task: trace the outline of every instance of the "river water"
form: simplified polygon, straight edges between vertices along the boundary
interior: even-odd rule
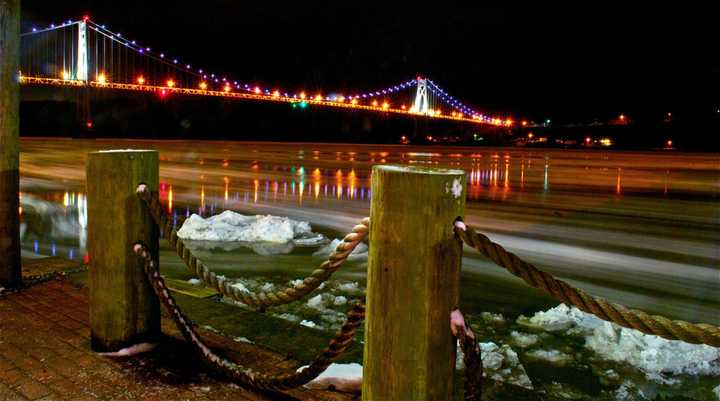
[[[463,147],[241,142],[37,139],[24,138],[21,142],[21,178],[24,255],[53,255],[76,259],[85,257],[86,227],[85,166],[87,152],[104,149],[157,149],[160,153],[160,196],[165,207],[178,218],[195,213],[208,217],[229,209],[244,214],[271,214],[309,222],[314,230],[337,239],[363,217],[369,215],[371,166],[380,162],[463,169],[468,173],[466,221],[520,257],[586,291],[635,308],[676,319],[720,325],[720,156],[716,154],[689,154],[670,152],[636,152]],[[461,306],[468,314],[499,313],[511,319],[553,307],[556,303],[466,248],[461,279]],[[262,254],[247,248],[196,249],[202,258],[227,277],[245,279],[245,285],[276,286],[309,273],[321,260],[311,255],[316,249],[301,248],[278,254]],[[341,269],[335,277],[338,288],[363,287],[366,263],[360,259]],[[186,281],[192,276],[179,268],[171,252],[163,252],[160,263],[179,280]],[[323,328],[322,317],[289,309],[288,314]]]

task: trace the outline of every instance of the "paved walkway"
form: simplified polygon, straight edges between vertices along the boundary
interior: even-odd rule
[[[75,286],[62,278],[27,289],[19,293],[0,297],[0,401],[51,400],[160,400],[164,401],[183,400],[352,400],[352,396],[335,392],[298,389],[282,393],[258,393],[240,387],[211,372],[196,358],[170,321],[163,317],[162,329],[166,336],[153,352],[139,356],[124,358],[103,357],[89,350],[89,335],[87,289]],[[236,361],[260,369],[274,371],[294,368],[298,364],[275,353],[247,344],[236,342],[207,331],[200,330],[207,342],[215,349]]]

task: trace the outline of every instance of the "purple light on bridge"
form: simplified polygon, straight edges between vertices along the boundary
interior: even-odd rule
[[[164,53],[161,53],[160,56],[160,58],[164,58]]]

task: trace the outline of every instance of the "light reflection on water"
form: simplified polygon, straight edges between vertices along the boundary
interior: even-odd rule
[[[228,142],[63,140],[59,139],[22,140],[21,166],[26,252],[75,258],[84,257],[86,236],[85,162],[87,152],[115,148],[159,149],[161,162],[159,192],[162,203],[177,221],[194,213],[207,216],[230,209],[246,214],[270,213],[289,216],[340,231],[348,229],[358,217],[368,215],[371,196],[370,173],[373,164],[388,163],[464,169],[467,173],[467,197],[466,220],[492,236],[502,235],[502,244],[552,272],[586,283],[595,293],[661,313],[690,316],[704,321],[712,320],[712,309],[719,304],[717,284],[708,279],[708,269],[719,266],[715,243],[718,238],[717,201],[720,157],[709,154],[692,154],[437,147],[322,144],[284,144]],[[27,210],[32,197],[53,206],[53,219],[31,219]],[[467,281],[487,274],[487,269],[470,254],[463,263]],[[647,292],[642,298],[632,295],[635,291],[620,292],[631,273],[644,277],[631,283]],[[683,298],[669,306],[667,293]],[[59,234],[50,227],[60,224],[65,228]],[[599,259],[587,258],[588,251],[595,251]],[[688,293],[702,301],[687,300]],[[73,236],[62,234],[75,229]]]

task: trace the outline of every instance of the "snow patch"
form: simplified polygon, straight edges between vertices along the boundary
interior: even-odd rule
[[[720,385],[719,385],[713,389],[713,393],[714,393],[717,400],[720,400]]]
[[[318,325],[312,321],[308,320],[302,320],[299,324],[307,327],[314,328]]]
[[[196,278],[192,278],[188,280],[188,283],[194,286],[199,286],[203,284],[201,280]]]
[[[357,363],[341,364],[332,363],[327,369],[316,378],[305,385],[306,388],[323,389],[333,388],[340,391],[351,392],[359,392],[362,384],[362,380],[363,366]],[[309,366],[302,366],[298,371],[305,369]]]

